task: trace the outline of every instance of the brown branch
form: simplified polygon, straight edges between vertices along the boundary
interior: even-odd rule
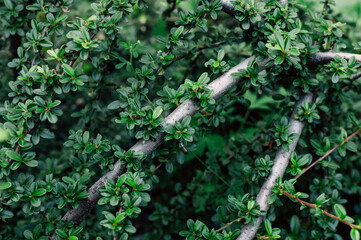
[[[297,179],[310,169],[315,166],[315,165],[323,160],[329,155],[333,152],[338,148],[343,145],[351,139],[361,132],[361,128],[360,128],[348,137],[341,143],[329,150],[321,157],[309,166],[302,171],[303,172],[294,178],[295,179]]]
[[[231,225],[236,222],[240,222],[244,217],[244,216],[241,217],[236,219],[231,222],[228,223],[224,226],[216,230],[215,232],[219,232],[223,230],[224,229],[225,229]]]
[[[310,207],[314,209],[320,209],[317,205],[309,203],[298,198],[297,197],[286,192],[282,189],[281,188],[277,188],[279,189],[281,193],[290,198],[298,202],[303,205]],[[355,228],[361,230],[361,227],[359,226],[346,221],[345,220],[338,217],[326,211],[321,209],[322,214],[323,214],[341,222],[351,227],[351,228]]]

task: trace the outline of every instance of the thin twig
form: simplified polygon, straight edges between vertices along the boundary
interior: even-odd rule
[[[203,161],[198,157],[195,153],[191,152],[196,159],[203,165],[207,168],[206,169],[213,173],[216,177],[217,178],[223,182],[223,183],[229,187],[230,187],[229,183],[226,181],[220,176],[212,169]]]
[[[358,134],[359,133],[361,132],[361,128],[360,128],[344,140],[344,141],[333,148],[327,151],[324,155],[309,166],[302,171],[303,172],[294,178],[295,179],[297,179],[314,166],[318,163],[323,160],[329,155],[333,152],[338,148],[343,145]]]
[[[281,193],[290,198],[298,202],[303,205],[310,207],[314,209],[320,209],[317,205],[309,203],[298,198],[297,197],[286,192],[282,189],[281,188],[277,188],[279,189]],[[360,229],[361,231],[361,227],[359,226],[346,221],[346,220],[340,218],[326,211],[321,209],[322,214],[326,215],[347,225],[351,227],[352,228]]]
[[[216,230],[215,232],[219,232],[223,230],[224,229],[225,229],[231,225],[236,222],[240,222],[244,217],[244,216],[241,217],[236,219],[231,222],[228,223],[224,226]]]

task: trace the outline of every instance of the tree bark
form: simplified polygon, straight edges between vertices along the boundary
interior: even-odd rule
[[[295,115],[297,114],[297,107],[302,105],[305,100],[309,104],[312,100],[313,95],[314,94],[310,93],[301,98],[296,104],[289,120],[289,123],[291,126],[288,132],[289,134],[293,133],[297,133],[297,138],[294,139],[292,144],[289,145],[289,151],[285,151],[281,145],[275,157],[271,172],[267,179],[262,186],[257,196],[256,201],[260,206],[260,210],[268,211],[269,205],[267,204],[267,200],[272,193],[271,188],[274,187],[278,177],[282,178],[287,168],[291,154],[295,149],[303,129],[305,123],[295,119]],[[252,224],[246,224],[242,229],[240,234],[236,240],[250,240],[254,238],[262,222],[264,217],[262,216],[258,218],[255,226],[252,226]]]

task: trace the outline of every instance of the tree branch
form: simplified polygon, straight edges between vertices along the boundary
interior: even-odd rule
[[[316,209],[320,209],[317,205],[309,203],[298,198],[297,197],[286,192],[283,189],[279,188],[278,188],[282,194],[283,194],[291,199],[295,200],[296,201],[305,206],[311,207],[312,208],[316,210]],[[346,220],[336,216],[326,211],[321,209],[322,214],[323,214],[341,222],[349,226],[349,227],[361,230],[361,227],[358,225],[356,225],[347,221]]]
[[[310,93],[303,97],[297,102],[295,106],[292,114],[290,118],[289,122],[291,126],[289,130],[289,134],[294,133],[298,135],[289,146],[289,151],[285,151],[281,146],[278,151],[274,160],[271,172],[258,194],[256,200],[260,206],[260,210],[268,211],[269,207],[267,200],[272,193],[271,189],[275,184],[278,177],[282,177],[288,165],[291,154],[294,150],[297,144],[301,134],[304,127],[304,123],[297,120],[293,117],[296,115],[298,106],[302,106],[303,101],[310,103],[314,94]],[[257,221],[255,226],[248,224],[243,227],[241,232],[237,239],[238,240],[250,240],[254,238],[263,220],[263,216],[260,216]]]
[[[222,11],[224,11],[225,12],[233,17],[236,15],[235,8],[235,7],[231,2],[230,0],[222,0],[220,4],[222,5]]]
[[[303,169],[302,173],[296,176],[294,179],[298,179],[300,177],[306,172],[317,164],[323,160],[329,155],[336,150],[341,146],[342,146],[347,142],[357,135],[361,132],[361,128],[357,130],[352,134],[344,140],[342,142],[326,152],[324,155],[307,167],[308,168]]]
[[[93,208],[98,200],[101,196],[98,190],[99,187],[104,185],[107,179],[117,180],[115,179],[122,174],[121,167],[121,162],[117,161],[114,166],[114,169],[103,176],[90,188],[88,192],[91,195],[85,200],[81,201],[79,207],[68,211],[62,219],[65,221],[74,221],[77,226],[80,223],[88,212]],[[248,58],[215,80],[206,87],[214,91],[211,97],[217,99],[223,95],[241,79],[230,75],[236,72],[240,69],[246,69],[248,63],[251,58]],[[179,106],[169,115],[165,119],[162,125],[163,127],[169,124],[174,125],[176,121],[180,121],[185,117],[189,115],[192,116],[198,111],[198,104],[191,100],[187,100]],[[130,148],[131,151],[142,152],[148,155],[154,151],[163,141],[165,133],[159,133],[155,141],[147,140],[149,141],[139,140],[134,146]],[[260,70],[264,69],[264,65],[266,61],[259,63]]]
[[[99,187],[104,185],[107,179],[115,180],[119,176],[122,174],[121,167],[121,162],[117,161],[114,166],[114,169],[104,175],[95,183],[91,187],[88,192],[90,195],[86,200],[81,201],[78,208],[69,210],[61,220],[68,221],[73,221],[76,225],[80,224],[86,214],[90,212],[100,198],[101,196],[98,190]],[[222,96],[231,88],[239,82],[240,78],[232,77],[231,74],[238,71],[238,69],[246,69],[247,65],[251,58],[248,58],[231,69],[208,85],[207,87],[213,91],[212,98],[216,99]],[[187,100],[174,110],[171,114],[167,116],[163,124],[164,127],[168,124],[174,125],[176,121],[180,121],[185,117],[189,115],[192,116],[198,111],[198,104],[191,100]],[[146,141],[141,140],[129,149],[136,152],[142,152],[148,155],[155,150],[163,141],[165,133],[159,133],[155,141],[150,140]],[[353,56],[356,56],[357,61],[361,61],[361,55],[346,53],[315,53],[309,61],[310,64],[315,65],[331,61],[336,55],[343,56],[347,59]],[[268,59],[259,62],[259,71],[262,71]]]
[[[306,63],[309,65],[319,65],[328,63],[333,60],[334,60],[335,56],[337,55],[344,58],[348,60],[349,59],[352,57],[355,57],[356,61],[361,62],[361,55],[359,54],[346,53],[340,52],[342,53],[328,52],[320,52],[312,54],[312,58]]]

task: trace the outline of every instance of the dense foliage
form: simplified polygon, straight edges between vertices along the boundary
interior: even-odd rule
[[[279,1],[236,0],[231,2],[218,0],[160,1],[128,0],[3,0],[0,4],[1,23],[0,28],[0,95],[2,99],[0,106],[0,239],[213,239],[232,240],[245,233],[247,227],[255,228],[257,235],[248,235],[261,239],[360,239],[361,219],[361,161],[360,142],[361,94],[360,65],[361,36],[356,34],[361,24],[335,12],[334,1],[324,0],[319,8],[311,8],[313,2]],[[265,181],[276,176],[277,180],[269,189],[261,188]],[[285,166],[285,173],[272,167],[277,161]],[[266,205],[258,201],[264,192],[269,192]],[[321,52],[337,53],[331,59]],[[220,83],[211,85],[216,78]]]

